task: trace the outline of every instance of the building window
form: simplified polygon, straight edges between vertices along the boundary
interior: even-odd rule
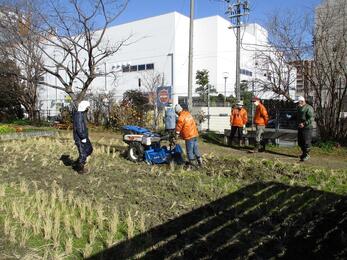
[[[240,69],[240,73],[244,75],[251,76],[252,76],[252,72],[248,70],[244,69]]]
[[[148,64],[146,64],[146,70],[153,70],[154,68],[154,64],[152,63]]]
[[[146,65],[144,64],[140,64],[142,65],[138,65],[138,71],[142,71],[146,69]]]
[[[132,72],[148,70],[153,70],[154,68],[154,63],[149,63],[151,64],[144,64],[128,66],[122,66],[122,71],[125,72]]]
[[[122,71],[125,72],[129,72],[130,70],[130,66],[122,66]]]

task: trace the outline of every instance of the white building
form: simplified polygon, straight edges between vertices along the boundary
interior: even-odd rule
[[[111,27],[106,31],[105,40],[116,41],[132,35],[129,45],[122,47],[122,49],[100,66],[100,70],[107,71],[123,67],[118,74],[118,79],[116,83],[112,77],[101,77],[94,80],[90,91],[113,91],[119,99],[126,90],[139,88],[139,80],[146,71],[153,71],[164,75],[164,85],[173,85],[173,103],[177,103],[179,97],[187,97],[188,71],[189,18],[177,12],[162,15],[139,20],[124,24]],[[208,69],[210,78],[210,84],[214,86],[220,94],[235,95],[235,79],[236,39],[234,30],[229,28],[231,23],[218,15],[194,20],[193,72],[193,80],[195,84],[195,74],[197,70]],[[258,24],[250,24],[242,28],[241,69],[241,80],[251,80],[267,76],[257,71],[257,63],[254,57],[258,47],[267,45],[267,31]],[[67,93],[57,90],[44,88],[40,95],[42,110],[51,110],[51,115],[55,115],[55,101],[63,100]],[[43,79],[53,84],[58,83],[54,77],[47,76]],[[254,93],[264,98],[270,98],[273,93]],[[193,85],[193,96],[197,86]],[[128,67],[123,65],[132,64]],[[173,69],[171,64],[173,58]]]

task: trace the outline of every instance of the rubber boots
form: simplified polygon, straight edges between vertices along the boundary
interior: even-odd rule
[[[258,143],[255,143],[254,150],[253,148],[252,153],[258,153],[260,149],[260,143],[256,142]]]
[[[253,150],[247,151],[250,153],[258,153],[259,151],[260,144],[259,143],[255,143]]]
[[[242,147],[244,146],[243,140],[239,140],[239,146]]]
[[[85,166],[85,164],[78,163],[76,169],[77,173],[81,175],[87,174],[88,172],[88,171]]]
[[[259,152],[265,152],[265,144],[261,144],[261,146],[259,150]]]
[[[197,158],[197,161],[200,168],[203,164],[203,161],[201,157]]]

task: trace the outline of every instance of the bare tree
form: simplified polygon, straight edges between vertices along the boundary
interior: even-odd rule
[[[91,100],[92,114],[92,118],[93,122],[97,125],[102,124],[107,127],[111,127],[110,116],[112,106],[115,102],[115,94],[112,92],[105,92],[101,93],[93,93],[87,96]]]
[[[84,99],[94,79],[113,72],[101,72],[96,69],[122,47],[129,43],[130,35],[115,42],[110,40],[110,36],[106,34],[106,30],[117,18],[127,6],[128,0],[72,0],[68,1],[58,0],[43,1],[37,0],[30,2],[30,14],[24,17],[25,21],[24,25],[26,30],[36,39],[40,39],[40,45],[35,42],[31,42],[40,50],[42,62],[40,67],[43,72],[56,78],[59,84],[53,84],[47,81],[41,83],[44,85],[64,91],[71,97],[75,104]],[[22,8],[17,5],[19,14]],[[14,1],[13,5],[18,4],[18,1]],[[27,47],[26,51],[30,51]]]
[[[296,80],[296,69],[291,62],[287,56],[285,52],[278,50],[270,49],[265,51],[260,51],[255,58],[261,65],[258,68],[258,73],[261,73],[264,77],[257,78],[255,83],[260,87],[257,91],[265,91],[263,92],[271,91],[278,95],[279,97],[283,97],[288,100],[292,100],[290,93],[291,88],[295,86]]]
[[[342,112],[347,110],[347,42],[347,2],[343,0],[334,1],[328,0],[321,7],[317,9],[316,15],[314,37],[314,59],[312,84],[315,97],[315,101],[317,117],[317,124],[320,130],[320,135],[326,139],[332,139],[330,138],[345,140],[347,137],[347,133],[345,123],[341,116]]]
[[[258,70],[264,75],[264,79],[257,79],[258,83],[264,91],[271,91],[288,100],[293,100],[290,94],[290,90],[296,85],[296,79],[297,67],[295,62],[310,57],[310,53],[312,50],[312,45],[307,41],[311,38],[309,34],[310,30],[310,17],[307,13],[303,16],[299,16],[290,11],[284,14],[277,14],[269,18],[266,28],[268,32],[268,44],[259,48],[258,47],[254,58],[259,64]]]
[[[19,70],[8,70],[7,73],[16,76],[18,83],[15,91],[19,101],[25,108],[31,120],[36,120],[38,115],[37,113],[38,97],[39,83],[44,72],[42,69],[42,53],[38,47],[40,43],[40,38],[35,35],[30,33],[28,29],[30,26],[31,20],[28,14],[28,9],[19,14],[15,8],[11,7],[3,7],[1,11],[2,19],[0,19],[0,26],[2,34],[0,52],[2,58],[12,60],[18,66]]]
[[[301,17],[297,15],[285,14],[277,14],[272,17],[268,25],[269,41],[272,48],[266,48],[261,54],[262,68],[270,68],[271,77],[277,79],[277,85],[270,82],[266,85],[271,90],[278,94],[283,96],[290,100],[286,95],[291,81],[295,79],[290,76],[289,71],[295,69],[299,69],[305,80],[309,81],[309,89],[303,90],[306,95],[313,94],[313,103],[316,113],[316,120],[319,133],[322,139],[346,139],[347,133],[344,127],[344,121],[341,117],[344,107],[344,102],[347,96],[347,73],[347,23],[346,18],[347,6],[347,2],[342,0],[334,1],[334,5],[330,5],[331,0],[327,0],[323,7],[317,9],[314,20],[312,15],[305,15]]]
[[[148,95],[149,104],[154,108],[154,119],[153,124],[154,122],[154,128],[157,128],[158,124],[158,118],[159,116],[157,104],[157,91],[158,87],[162,84],[162,76],[159,72],[152,70],[148,70],[141,73],[141,82],[143,85]]]

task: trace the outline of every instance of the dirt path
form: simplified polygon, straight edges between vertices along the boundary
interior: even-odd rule
[[[277,151],[280,149],[274,149],[270,148],[268,152],[254,154],[249,152],[250,149],[244,148],[240,149],[222,146],[201,141],[200,144],[200,148],[202,153],[213,153],[218,156],[225,157],[240,157],[266,159],[275,159],[290,163],[301,163],[298,158],[299,154],[300,154],[299,150],[295,148],[285,149],[282,151]],[[330,169],[347,169],[347,157],[342,156],[333,154],[332,155],[320,154],[313,152],[310,160],[302,164],[311,166],[322,167]]]

